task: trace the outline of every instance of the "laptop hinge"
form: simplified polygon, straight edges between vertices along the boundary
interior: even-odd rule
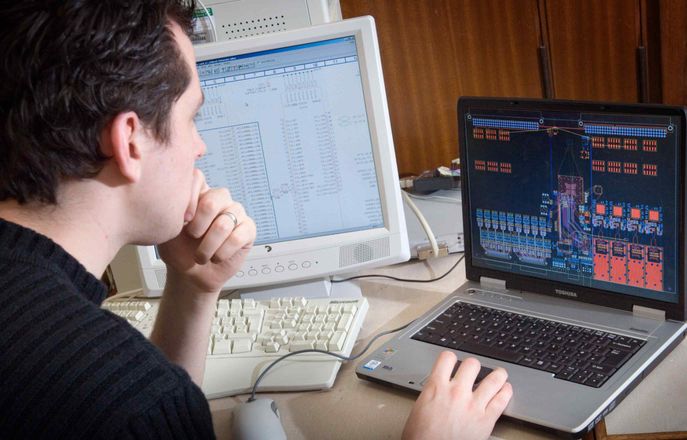
[[[506,288],[506,281],[504,280],[496,279],[482,276],[481,278],[480,276],[480,285],[484,288],[500,289],[505,290]]]
[[[633,305],[633,315],[640,317],[648,318],[658,320],[665,321],[665,311],[646,307],[637,305]]]

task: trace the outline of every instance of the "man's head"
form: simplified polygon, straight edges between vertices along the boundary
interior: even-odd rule
[[[172,106],[188,88],[194,74],[175,39],[173,22],[186,31],[190,28],[194,6],[192,1],[174,0],[26,0],[11,3],[0,11],[0,49],[3,59],[0,65],[0,200],[14,199],[21,203],[35,201],[55,204],[57,187],[63,180],[93,177],[99,173],[108,159],[101,147],[101,134],[117,115],[132,111],[157,140],[166,144],[172,133],[170,118]]]

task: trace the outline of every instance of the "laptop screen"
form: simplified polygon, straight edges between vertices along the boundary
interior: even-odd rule
[[[674,303],[678,303],[679,274],[681,187],[681,148],[683,136],[681,118],[661,112],[657,114],[615,111],[579,111],[561,106],[551,109],[480,106],[476,103],[465,107],[459,117],[462,121],[463,172],[468,183],[471,258],[474,266],[586,287],[597,288],[615,293]]]

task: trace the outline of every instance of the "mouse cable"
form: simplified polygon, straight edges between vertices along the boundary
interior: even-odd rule
[[[316,349],[307,349],[295,351],[284,355],[272,362],[257,378],[251,392],[251,395],[247,402],[251,402],[255,400],[255,397],[259,384],[263,378],[276,364],[289,357],[306,353],[319,353],[329,355],[340,359],[344,361],[351,361],[360,357],[365,354],[372,344],[380,337],[400,331],[411,325],[416,320],[413,320],[398,328],[382,332],[374,336],[362,350],[362,351],[355,355],[348,357],[328,351]]]
[[[405,279],[387,275],[379,274],[360,275],[342,279],[332,279],[331,282],[334,283],[338,283],[362,278],[377,277],[385,278],[403,282],[428,283],[440,280],[444,278],[456,268],[465,257],[464,253],[453,266],[445,273],[439,277],[427,280]]]

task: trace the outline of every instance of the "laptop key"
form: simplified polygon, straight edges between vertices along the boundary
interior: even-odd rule
[[[592,371],[606,375],[608,375],[612,374],[615,370],[615,368],[609,367],[605,365],[601,364],[592,364],[587,368]]]
[[[606,365],[617,367],[621,365],[630,357],[631,353],[621,350],[612,350],[606,354],[603,363]]]
[[[633,352],[638,350],[640,346],[636,345],[632,345],[625,342],[621,342],[616,340],[609,344],[609,348],[617,350],[620,350],[629,352]]]
[[[519,365],[528,366],[532,366],[535,362],[536,360],[533,358],[528,356],[524,356],[518,363]]]
[[[564,367],[559,373],[555,375],[556,378],[565,379],[563,380],[568,380],[578,371],[576,368],[570,367]]]
[[[587,370],[580,370],[572,376],[569,380],[576,383],[584,384],[588,378],[592,375],[592,372]]]
[[[563,366],[557,363],[553,362],[543,369],[546,371],[556,374],[560,372],[562,370]]]
[[[540,360],[536,360],[532,366],[535,368],[542,370],[546,370],[550,363],[549,361],[542,359],[538,359]]]
[[[598,373],[594,373],[593,375],[589,377],[585,383],[585,385],[594,386],[592,387],[598,388],[602,386],[608,378],[608,376]]]

